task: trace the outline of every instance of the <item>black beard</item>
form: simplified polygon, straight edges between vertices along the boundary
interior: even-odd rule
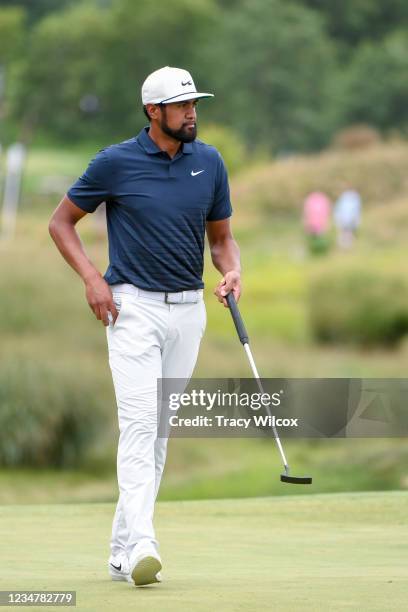
[[[160,126],[162,131],[174,139],[183,143],[188,143],[192,142],[196,139],[197,133],[197,125],[195,124],[193,129],[188,129],[182,126],[180,129],[176,130],[172,129],[168,126],[164,110]]]

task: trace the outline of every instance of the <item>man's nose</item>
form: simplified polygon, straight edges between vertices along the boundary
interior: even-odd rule
[[[190,120],[195,120],[196,118],[196,109],[194,105],[192,105],[188,107],[187,111],[186,118]]]

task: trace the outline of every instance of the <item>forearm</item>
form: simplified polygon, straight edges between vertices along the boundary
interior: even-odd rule
[[[224,275],[228,272],[235,271],[241,274],[240,253],[238,245],[232,237],[229,237],[224,240],[214,244],[211,247],[211,255],[213,264],[220,273]]]
[[[100,273],[89,259],[85,251],[79,236],[74,225],[68,222],[50,220],[49,228],[49,232],[57,247],[60,252],[69,265],[75,270],[85,283],[90,280],[96,277],[101,277]]]

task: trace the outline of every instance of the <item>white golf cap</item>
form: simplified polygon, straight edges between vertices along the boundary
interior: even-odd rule
[[[197,92],[194,82],[190,73],[183,69],[166,66],[151,73],[143,83],[141,92],[143,105],[150,103],[154,104],[163,103],[170,103],[200,98],[213,97],[212,93],[203,93]]]

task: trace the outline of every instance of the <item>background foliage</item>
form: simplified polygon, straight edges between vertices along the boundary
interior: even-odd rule
[[[104,143],[128,137],[146,122],[141,112],[139,92],[141,84],[148,73],[163,65],[183,66],[191,70],[200,89],[215,91],[217,98],[202,105],[202,119],[233,128],[251,151],[256,147],[282,153],[323,148],[337,130],[352,123],[367,122],[386,133],[396,129],[407,132],[407,40],[408,8],[403,0],[380,3],[375,0],[349,0],[339,3],[310,0],[173,0],[166,6],[146,0],[73,0],[9,1],[1,0],[0,5],[0,34],[0,62],[7,73],[3,113],[8,119],[8,130],[3,127],[3,139],[18,134],[25,139],[44,138],[68,142],[97,140]]]

